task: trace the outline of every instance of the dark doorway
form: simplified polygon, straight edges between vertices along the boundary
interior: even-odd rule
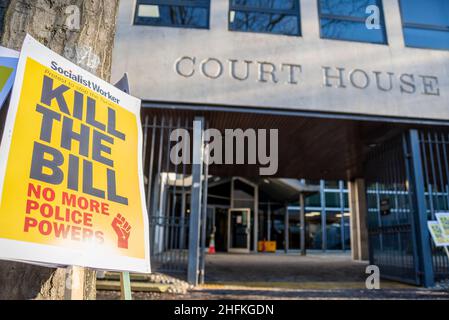
[[[215,210],[215,228],[216,226],[215,235],[215,247],[217,252],[226,252],[227,250],[227,243],[228,225],[227,227],[228,221],[228,209],[224,208],[218,208],[218,206]]]

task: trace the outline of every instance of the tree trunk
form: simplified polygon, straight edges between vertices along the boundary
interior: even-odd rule
[[[64,56],[73,62],[109,82],[116,22],[119,0],[0,0],[0,33],[1,45],[12,49],[19,50],[26,35],[28,33],[54,51]],[[0,261],[0,299],[64,299],[66,269],[55,269],[14,262]],[[85,278],[85,299],[95,299],[96,295],[95,282],[95,274],[94,270],[87,270]]]

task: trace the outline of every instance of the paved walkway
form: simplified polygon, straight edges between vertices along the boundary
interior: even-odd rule
[[[226,299],[367,299],[449,299],[449,293],[435,290],[429,290],[391,281],[381,280],[381,290],[367,290],[365,283],[368,276],[365,272],[368,262],[353,262],[350,255],[337,252],[333,253],[313,252],[304,257],[297,253],[287,255],[283,253],[269,254],[225,254],[207,255],[206,264],[206,284],[189,295],[191,299]]]
[[[271,254],[225,254],[207,255],[206,264],[206,284],[228,284],[239,285],[289,288],[294,289],[315,289],[332,288],[339,289],[351,287],[360,288],[365,288],[365,281],[368,275],[364,272],[368,263],[356,262],[352,261],[349,254],[335,253],[312,253],[306,256],[301,256],[297,254],[287,254],[281,253]]]
[[[226,287],[212,289],[212,288],[203,287],[191,291],[187,294],[182,295],[149,293],[143,292],[133,292],[133,299],[138,300],[240,300],[271,300],[275,299],[284,300],[340,300],[344,299],[357,300],[374,300],[378,299],[405,300],[409,299],[416,300],[449,300],[449,295],[447,292],[428,290],[418,288],[400,289],[362,290],[353,289],[331,290],[302,290],[266,289]],[[120,299],[120,292],[110,291],[97,291],[97,299],[102,300],[116,300]]]
[[[389,281],[381,280],[381,290],[367,290],[365,284],[367,276],[365,272],[367,263],[357,262],[352,261],[349,255],[338,253],[332,254],[312,253],[305,257],[294,254],[223,254],[207,255],[206,264],[206,283],[184,295],[156,294],[133,292],[134,299],[188,299],[197,300],[230,299],[299,299],[303,300],[312,299],[449,299],[449,291],[430,290]],[[99,292],[99,299],[114,299],[119,297],[118,293]]]

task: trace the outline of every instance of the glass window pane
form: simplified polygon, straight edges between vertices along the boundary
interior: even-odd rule
[[[350,232],[350,219],[349,217],[345,217],[344,220],[344,240],[345,250],[349,250],[351,249]]]
[[[344,208],[348,208],[349,206],[349,197],[348,193],[344,193],[344,198],[343,196],[344,204]]]
[[[243,11],[236,11],[235,13],[231,12],[229,27],[231,31],[237,31],[256,32],[280,34],[291,35],[299,35],[299,21],[297,16],[278,14],[268,14]]]
[[[428,0],[424,1],[408,0],[401,0],[401,9],[403,21],[405,23],[413,23],[434,25],[443,26],[449,26],[449,1],[445,0]]]
[[[325,187],[329,189],[339,189],[339,182],[337,181],[327,181],[326,179],[325,183]]]
[[[319,194],[316,194],[306,197],[305,201],[305,205],[308,207],[319,207],[321,206],[320,201],[320,196]]]
[[[327,192],[325,193],[326,207],[331,207],[336,208],[340,207],[340,194],[335,192]]]
[[[289,248],[292,249],[300,249],[300,233],[301,231],[300,226],[299,213],[295,211],[295,212],[291,211],[289,214]],[[260,226],[260,221],[259,224]]]
[[[242,6],[250,8],[260,8],[277,9],[286,10],[293,9],[296,0],[231,0],[231,6]]]
[[[136,24],[140,24],[162,26],[185,27],[204,28],[208,28],[209,14],[208,8],[201,7],[187,6],[156,5],[140,4],[137,10],[135,22]]]
[[[314,249],[314,250],[322,248],[322,240],[323,236],[322,233],[321,220],[321,216],[314,213],[306,213],[306,248],[309,249]]]
[[[138,16],[140,17],[159,18],[160,16],[159,6],[155,5],[139,5],[138,8]]]
[[[321,27],[322,37],[326,38],[344,40],[348,40],[364,42],[377,43],[386,43],[386,36],[385,31],[383,26],[381,26],[381,29],[367,29],[365,23],[361,23],[357,22],[347,21],[332,19],[320,19]]]
[[[368,17],[368,14],[366,12],[366,8],[370,5],[379,5],[379,0],[320,0],[320,5],[321,13],[324,14],[346,16],[364,18]]]
[[[327,245],[327,250],[342,250],[342,241],[341,234],[342,236],[341,223],[341,214],[336,214],[331,212],[327,212],[326,217],[326,223]]]
[[[411,28],[404,28],[404,39],[407,46],[422,48],[447,49],[449,49],[449,32],[432,30],[421,29]]]
[[[445,30],[439,30],[438,28],[449,28],[449,1],[445,0],[429,0],[424,2],[420,1],[405,0],[401,0],[401,11],[404,28],[404,41],[407,46],[421,48],[444,49],[449,49],[449,29]]]

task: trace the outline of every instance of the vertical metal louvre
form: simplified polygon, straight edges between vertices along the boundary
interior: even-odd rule
[[[411,204],[408,183],[407,169],[408,160],[405,156],[405,136],[400,136],[394,139],[374,148],[369,154],[365,169],[367,196],[369,244],[370,252],[370,263],[379,266],[382,277],[420,285],[419,271],[416,244],[416,236],[413,216],[414,210]]]
[[[445,211],[449,211],[449,148],[449,134],[445,132],[423,131],[419,131],[419,140],[421,152],[424,181],[424,185],[427,213],[427,220],[435,220],[435,213]],[[449,261],[442,248],[438,248],[434,246],[433,241],[431,241],[432,255],[432,261],[435,280],[440,280],[449,278]]]
[[[193,119],[174,118],[167,116],[155,116],[145,115],[143,119],[143,148],[144,178],[150,229],[150,251],[152,268],[153,272],[160,272],[185,275],[187,271],[190,207],[190,200],[192,185],[191,173],[192,167],[190,163],[173,164],[170,160],[170,152],[180,152],[180,145],[175,141],[169,141],[173,130],[182,129],[187,130],[192,138]],[[191,138],[183,141],[184,150],[192,150]]]
[[[449,133],[425,130],[419,131],[411,130],[416,132],[415,139],[406,133],[373,149],[369,154],[365,168],[365,176],[367,180],[368,225],[370,252],[370,262],[379,266],[384,277],[420,285],[426,285],[426,275],[432,282],[449,278],[449,261],[442,248],[436,248],[429,237],[422,237],[423,232],[427,233],[425,222],[431,220],[435,220],[435,213],[443,211],[449,211]],[[419,199],[423,199],[421,209],[416,206]],[[416,154],[412,154],[412,145],[416,145],[413,150],[417,150]],[[421,178],[416,178],[416,171]]]

